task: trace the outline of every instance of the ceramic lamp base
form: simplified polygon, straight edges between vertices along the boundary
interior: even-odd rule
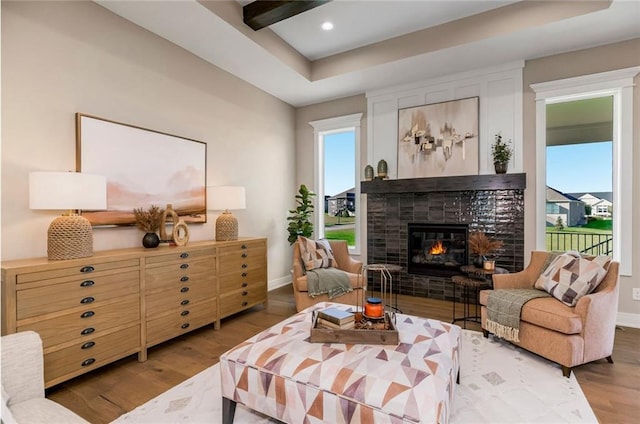
[[[238,223],[236,219],[230,212],[226,211],[218,217],[216,221],[216,241],[230,241],[238,239]]]
[[[63,215],[55,219],[51,223],[48,230],[48,259],[53,260],[64,260],[88,257],[93,256],[93,243],[92,228],[90,222],[85,218],[79,215]]]

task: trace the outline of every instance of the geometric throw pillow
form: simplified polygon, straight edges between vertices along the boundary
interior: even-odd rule
[[[318,268],[323,268],[336,267],[337,264],[330,246],[327,240],[321,240],[315,241],[302,236],[298,236],[298,244],[302,260],[305,270],[312,270]]]
[[[536,282],[535,287],[545,290],[554,297],[569,306],[575,306],[580,298],[594,291],[601,282],[606,274],[611,258],[607,256],[599,256],[592,258],[583,258],[578,255],[568,254],[562,254],[555,259],[540,276]]]

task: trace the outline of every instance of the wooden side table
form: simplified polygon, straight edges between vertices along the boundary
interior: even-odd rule
[[[487,270],[470,265],[465,265],[460,268],[466,275],[456,275],[452,277],[453,289],[453,318],[452,323],[459,321],[463,321],[463,328],[466,328],[466,323],[471,322],[480,323],[480,317],[478,313],[479,299],[479,291],[483,289],[492,288],[492,278],[493,274],[499,274],[508,273],[508,270],[498,267],[493,270]],[[463,317],[456,317],[456,287],[461,287],[463,302]],[[475,307],[474,315],[471,315],[471,309],[472,305],[466,301],[473,290]]]

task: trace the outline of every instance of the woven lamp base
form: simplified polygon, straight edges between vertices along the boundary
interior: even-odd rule
[[[93,255],[93,243],[92,228],[90,222],[85,218],[79,215],[63,215],[53,220],[48,229],[48,259],[53,260],[63,260],[89,257]]]
[[[236,219],[230,212],[226,211],[218,217],[216,221],[216,241],[229,241],[238,239],[238,223]]]

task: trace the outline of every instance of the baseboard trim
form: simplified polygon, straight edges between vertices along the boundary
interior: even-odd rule
[[[626,313],[622,312],[618,312],[616,324],[625,327],[640,328],[640,314]]]
[[[286,276],[275,279],[268,282],[268,291],[271,291],[284,286],[291,283],[292,282],[291,275],[287,276]]]

